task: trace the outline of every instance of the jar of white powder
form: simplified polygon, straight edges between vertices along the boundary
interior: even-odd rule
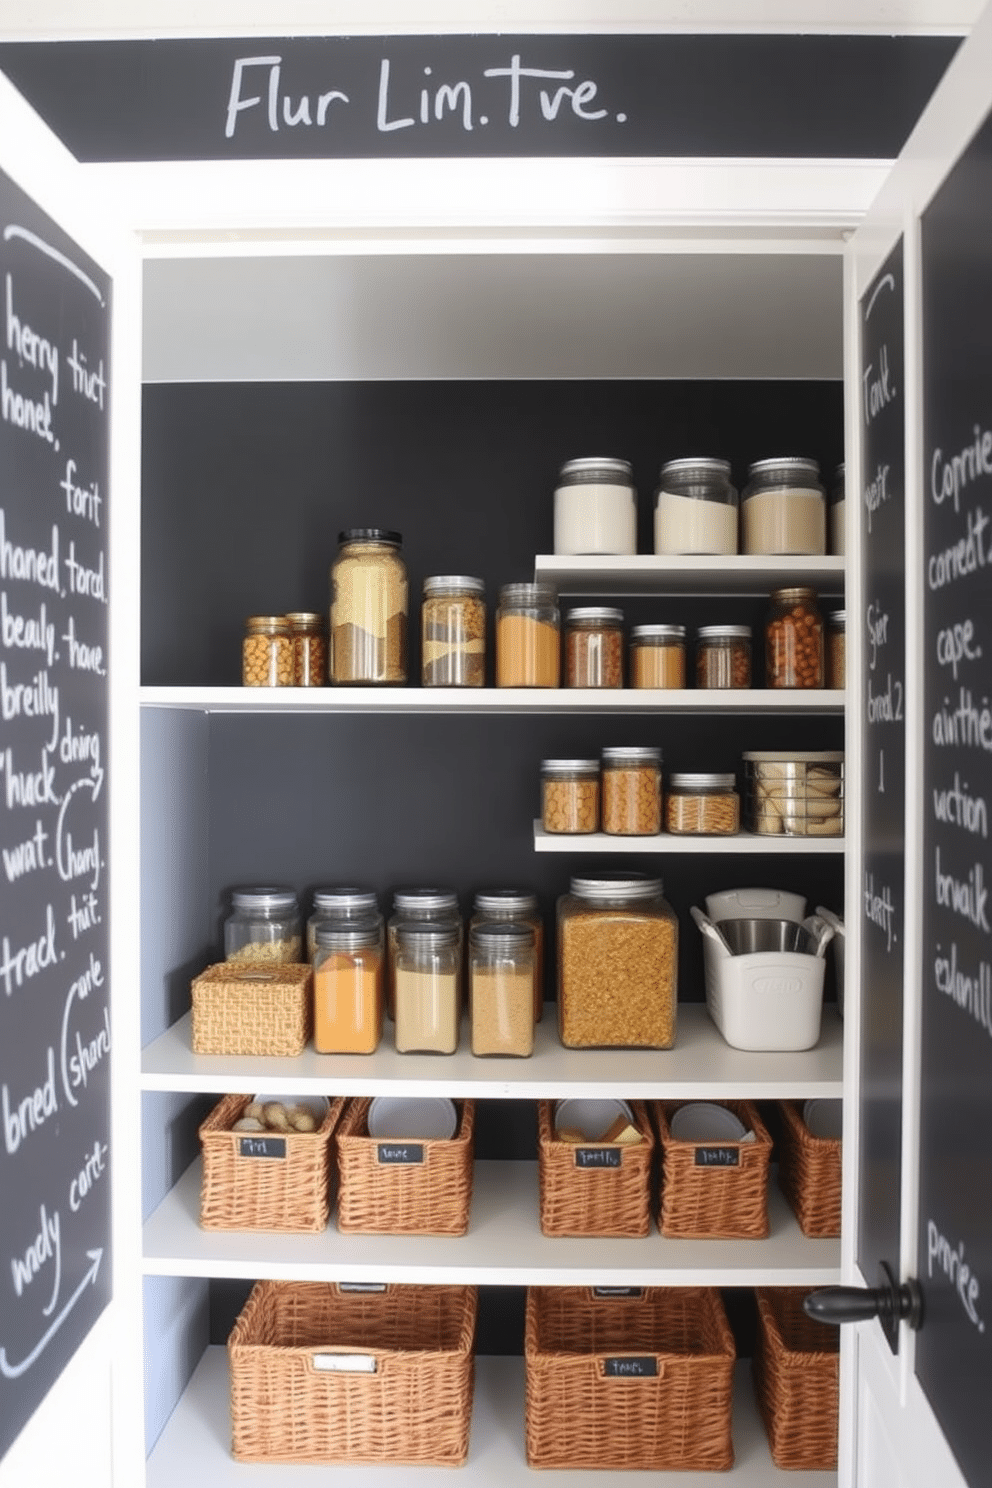
[[[658,487],[655,494],[655,554],[735,555],[738,550],[738,495],[730,480],[731,470],[728,461],[710,458],[685,458],[667,462],[661,469]]]
[[[741,508],[742,552],[752,555],[824,555],[826,551],[826,503],[824,487],[820,484],[818,463],[813,459],[789,457],[760,460],[750,466],[748,484],[743,493]]]
[[[637,550],[637,495],[630,462],[622,459],[591,457],[571,460],[562,465],[554,495],[554,553],[564,555],[595,554],[635,555]]]

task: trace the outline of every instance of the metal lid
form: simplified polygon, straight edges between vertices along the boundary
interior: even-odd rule
[[[609,457],[584,457],[565,462],[560,469],[557,482],[559,486],[596,483],[619,484],[633,486],[633,468],[628,460]]]
[[[522,948],[535,942],[534,926],[515,921],[494,922],[488,921],[472,926],[470,933],[470,942],[494,949],[501,947],[512,948]]]
[[[245,631],[249,633],[287,634],[291,629],[288,618],[284,615],[257,615],[247,617],[245,621]]]
[[[381,933],[381,923],[379,919],[365,919],[349,921],[322,921],[314,929],[314,937],[315,947],[346,951],[375,947],[380,943]]]
[[[717,477],[729,480],[731,473],[731,463],[720,458],[704,457],[687,457],[668,461],[661,466],[659,479],[663,480],[668,476],[674,475],[684,478],[697,474],[702,478]]]
[[[791,456],[793,457],[773,457],[754,462],[749,467],[749,479],[758,476],[799,475],[812,476],[814,482],[819,482],[819,463],[813,458]]]
[[[541,762],[541,773],[549,775],[569,775],[578,774],[594,776],[598,776],[600,767],[598,759],[546,759]]]
[[[617,871],[601,873],[595,877],[573,877],[570,881],[570,890],[573,895],[587,899],[632,898],[645,899],[661,895],[663,891],[663,879]]]
[[[351,886],[316,889],[313,894],[313,907],[315,912],[337,912],[344,913],[364,910],[369,914],[378,913],[379,906],[376,892]]]
[[[738,499],[737,492],[731,482],[731,467],[729,462],[717,458],[700,457],[696,458],[684,458],[666,462],[661,468],[655,496],[670,494],[692,499],[736,506]]]
[[[837,628],[846,628],[846,609],[841,609],[827,613],[827,623]]]
[[[296,910],[298,906],[296,892],[285,887],[265,887],[240,889],[232,891],[232,903],[235,908],[240,908]]]
[[[602,761],[604,767],[617,764],[651,764],[660,766],[662,759],[662,752],[661,748],[646,746],[615,746],[603,748],[601,753]]]
[[[295,630],[311,632],[323,629],[326,623],[324,614],[316,612],[288,612],[285,617],[286,622]]]
[[[382,543],[398,547],[402,547],[402,537],[400,533],[388,529],[356,527],[340,531],[338,538],[339,544],[343,544],[355,542],[369,542]]]
[[[403,914],[423,912],[437,912],[447,910],[454,914],[458,915],[458,901],[457,894],[451,890],[433,887],[404,889],[395,891],[393,897],[393,911]]]
[[[533,891],[511,888],[480,891],[475,894],[473,906],[474,912],[483,913],[503,913],[524,914],[536,912],[538,907],[537,895]]]
[[[672,773],[669,778],[669,786],[671,790],[717,790],[726,791],[733,790],[735,785],[735,777],[733,773],[688,773]]]
[[[697,632],[697,640],[706,641],[741,639],[751,640],[752,632],[751,627],[744,625],[719,625],[700,627]]]
[[[794,750],[792,751],[744,751],[742,757],[745,761],[756,763],[805,763],[814,764],[843,763],[845,756],[843,751],[812,751]]]
[[[555,590],[547,584],[527,582],[507,583],[499,588],[499,605],[508,605],[525,606],[534,608],[555,607],[557,603],[557,596]]]
[[[402,922],[395,927],[395,932],[398,942],[425,949],[440,948],[457,945],[461,928],[448,921],[427,921],[409,920]]]
[[[677,624],[646,624],[633,627],[631,634],[632,641],[667,641],[684,642],[686,635],[686,626]]]
[[[485,581],[479,578],[463,575],[444,575],[425,577],[423,584],[423,592],[425,596],[431,596],[437,593],[449,591],[482,595],[485,590]]]
[[[572,609],[565,613],[564,618],[567,625],[623,624],[623,613],[619,608],[606,607],[586,606]]]
[[[770,603],[775,604],[785,603],[790,605],[801,600],[816,599],[816,589],[806,586],[797,586],[777,589],[770,594]]]

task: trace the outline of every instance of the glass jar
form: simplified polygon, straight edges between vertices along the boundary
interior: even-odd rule
[[[296,894],[291,889],[279,887],[263,887],[238,890],[232,892],[232,912],[224,922],[224,947],[226,960],[235,962],[297,963],[302,957],[302,932],[300,911]]]
[[[842,609],[827,614],[826,659],[826,684],[828,688],[841,689],[846,688],[846,610]]]
[[[423,686],[483,687],[485,682],[486,615],[483,580],[468,576],[452,575],[425,578],[423,587],[421,676]]]
[[[678,970],[678,923],[675,913],[664,898],[662,881],[635,874],[602,874],[594,878],[572,878],[569,893],[559,900],[557,913],[559,1030],[562,1043],[568,1048],[606,1046],[672,1048],[675,1036]]]
[[[829,521],[830,551],[833,555],[846,556],[846,477],[845,464],[841,462],[836,469],[833,485],[830,492]]]
[[[398,1052],[427,1052],[453,1054],[457,1046],[460,1005],[459,991],[461,954],[459,929],[452,924],[407,920],[396,927],[394,973],[395,1017],[395,1046]]]
[[[762,460],[751,465],[748,484],[743,493],[741,509],[742,551],[746,554],[765,554],[822,555],[826,553],[826,503],[824,489],[819,480],[819,467],[815,460],[791,457]]]
[[[534,933],[534,1022],[542,1021],[544,1002],[544,922],[539,910],[537,896],[530,891],[514,889],[479,891],[475,896],[469,930],[470,937],[474,927],[488,923],[500,924],[512,921],[529,926]]]
[[[324,920],[316,926],[314,964],[314,1047],[318,1053],[342,1053],[369,1054],[375,1051],[381,1038],[384,1012],[384,964],[381,918],[369,920],[338,921]]]
[[[559,554],[592,554],[635,555],[637,550],[637,495],[630,462],[622,459],[589,457],[568,461],[561,467],[554,495],[554,553]]]
[[[408,589],[406,569],[400,553],[403,538],[396,532],[372,528],[353,528],[339,533],[339,550],[331,570],[331,595],[330,618],[331,642],[330,680],[337,684],[401,684],[407,681],[407,635]]]
[[[740,831],[740,799],[735,787],[735,776],[731,773],[673,773],[670,778],[666,798],[666,823],[669,833],[688,835],[734,835]]]
[[[287,618],[283,616],[260,615],[248,617],[245,622],[245,633],[242,645],[242,681],[244,686],[267,687],[293,686],[294,681],[294,651],[292,633]]]
[[[621,688],[623,684],[623,615],[621,610],[607,607],[580,607],[565,614],[565,686],[575,688]]]
[[[710,458],[687,458],[667,462],[661,469],[655,496],[654,547],[656,554],[736,555],[738,549],[738,493],[731,483],[731,468],[728,461]]]
[[[554,591],[540,584],[516,583],[501,587],[496,619],[496,687],[558,687],[560,679],[560,618]]]
[[[751,627],[742,625],[700,627],[697,633],[696,660],[696,686],[705,689],[743,689],[751,686]]]
[[[840,751],[749,751],[744,754],[747,823],[751,831],[761,835],[814,836],[841,837],[844,830],[844,753]]]
[[[347,922],[376,920],[382,929],[383,921],[375,892],[350,886],[325,888],[314,891],[312,913],[307,922],[306,938],[308,959],[313,960],[316,947],[316,930],[319,925],[326,922]]]
[[[652,835],[661,832],[662,785],[661,780],[662,750],[651,747],[610,747],[602,750],[602,830],[609,835]]]
[[[396,890],[393,899],[393,912],[386,927],[387,945],[387,1013],[390,1018],[395,1017],[395,983],[397,932],[400,925],[407,922],[436,924],[453,929],[457,935],[460,959],[462,954],[463,927],[456,892],[447,889],[429,887]],[[458,989],[460,999],[462,983],[461,972],[459,968]]]
[[[766,684],[769,688],[821,688],[824,684],[824,642],[823,625],[815,591],[810,588],[796,587],[777,590],[771,596],[771,606],[765,628]]]
[[[630,647],[630,686],[636,688],[679,689],[686,686],[686,627],[681,625],[650,624],[636,626],[632,629]]]
[[[298,687],[309,687],[324,686],[328,676],[328,649],[324,618],[320,613],[306,612],[291,612],[285,616],[292,634],[294,661],[294,685]]]
[[[506,1056],[529,1057],[534,1050],[534,989],[536,977],[535,931],[531,925],[513,921],[474,923],[469,936],[469,996],[472,1054],[478,1056]]]
[[[599,830],[600,800],[600,768],[597,760],[543,760],[541,767],[542,793],[542,825],[545,832],[557,834],[594,833]]]

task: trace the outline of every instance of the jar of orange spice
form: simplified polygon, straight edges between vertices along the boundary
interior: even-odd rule
[[[339,922],[323,921],[315,926],[314,985],[314,1047],[318,1053],[343,1053],[366,1054],[374,1052],[381,1038],[384,1012],[384,971],[383,938],[381,918],[363,921]]]

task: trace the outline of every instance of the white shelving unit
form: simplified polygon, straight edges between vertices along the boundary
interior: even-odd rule
[[[846,845],[843,837],[810,837],[779,835],[775,836],[744,832],[724,837],[680,835],[665,832],[644,837],[621,837],[600,832],[584,834],[547,833],[538,818],[534,822],[534,851],[546,853],[597,854],[621,855],[625,854],[690,855],[750,855],[795,856],[843,854]]]
[[[642,555],[627,557],[536,555],[534,579],[554,586],[560,594],[607,596],[704,595],[708,596],[765,595],[777,587],[802,584],[829,594],[844,592],[844,559],[840,557],[744,556],[664,556]]]

